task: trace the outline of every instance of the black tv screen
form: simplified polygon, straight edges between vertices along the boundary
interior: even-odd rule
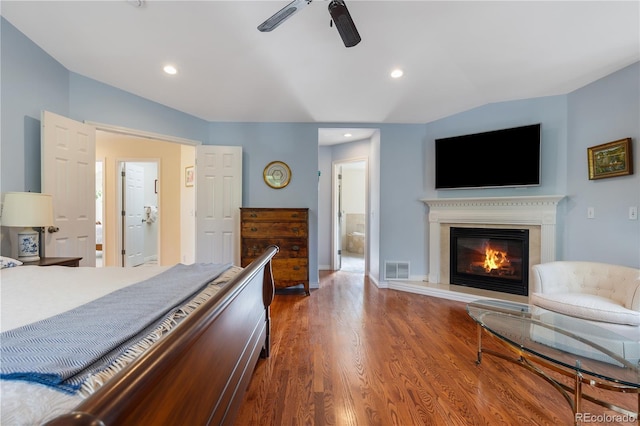
[[[435,189],[445,189],[501,187],[534,186],[540,184],[540,160],[541,124],[530,125],[461,136],[435,139]]]

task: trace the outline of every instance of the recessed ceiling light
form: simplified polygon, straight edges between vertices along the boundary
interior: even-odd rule
[[[403,76],[403,70],[399,69],[394,69],[390,74],[392,78],[399,78]]]
[[[163,69],[165,73],[172,75],[173,75],[177,74],[177,70],[174,66],[170,65],[166,65]]]
[[[350,138],[348,137],[352,137],[352,134],[350,133],[345,133],[344,136],[345,137]]]

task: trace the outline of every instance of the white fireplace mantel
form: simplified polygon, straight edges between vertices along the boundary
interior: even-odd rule
[[[421,199],[429,208],[429,283],[439,283],[441,255],[440,251],[441,225],[452,223],[462,224],[505,225],[529,225],[540,226],[541,232],[541,251],[540,256],[541,262],[548,262],[556,259],[556,220],[557,206],[564,196],[558,195],[551,196],[501,197],[442,199]]]

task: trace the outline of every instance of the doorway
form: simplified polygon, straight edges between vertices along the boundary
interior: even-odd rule
[[[182,242],[185,238],[195,239],[195,227],[190,226],[192,218],[186,213],[195,209],[195,191],[184,187],[183,179],[185,166],[195,164],[195,144],[188,144],[180,139],[175,140],[168,136],[144,133],[140,134],[135,130],[112,129],[102,125],[96,125],[96,161],[103,161],[104,186],[103,245],[103,266],[123,266],[122,257],[122,193],[121,179],[119,163],[155,163],[154,173],[145,173],[145,190],[148,195],[151,191],[158,201],[144,201],[143,206],[158,207],[156,219],[152,226],[143,221],[145,231],[153,228],[157,230],[157,238],[153,240],[147,237],[147,251],[143,256],[148,263],[156,254],[158,265],[172,265],[193,257],[195,252],[195,245]],[[149,241],[155,241],[156,252],[149,252]]]
[[[95,182],[96,187],[95,191],[96,229],[96,267],[100,267],[104,266],[104,240],[103,236],[104,210],[104,160],[96,161],[95,174],[96,177]]]
[[[380,130],[376,128],[318,128],[318,137],[319,202],[318,211],[318,255],[319,269],[334,270],[343,270],[342,260],[343,244],[347,244],[347,237],[350,232],[352,247],[362,241],[364,254],[360,260],[360,253],[356,253],[357,265],[353,269],[364,275],[370,275],[374,270],[374,277],[377,277],[378,261],[378,247],[379,235],[377,217],[373,217],[373,207],[378,205],[377,190],[379,182],[376,178],[379,174],[379,152]],[[345,172],[346,181],[342,183],[342,174],[340,168],[343,164],[346,168],[359,166],[361,179],[356,179],[356,188],[354,197],[352,197],[351,173]],[[347,232],[347,214],[364,214],[364,219],[356,222],[349,215],[349,231]],[[360,200],[357,211],[350,211],[349,203],[355,200]],[[345,246],[346,262],[351,260],[351,251]],[[344,269],[348,267],[346,263]]]
[[[334,251],[337,255],[336,268],[341,271],[364,274],[366,269],[365,260],[367,229],[366,219],[367,215],[367,162],[364,158],[334,163],[334,186],[333,190],[335,201],[334,221],[337,225],[334,239],[335,243]]]
[[[158,160],[138,160],[129,162],[119,162],[116,166],[116,172],[117,181],[114,186],[121,188],[119,199],[115,211],[110,214],[122,217],[121,228],[120,253],[125,253],[120,261],[122,266],[136,266],[157,264],[159,255],[158,244],[160,237],[160,229],[158,225],[159,208],[158,195]],[[105,211],[104,196],[104,160],[96,161],[96,267],[104,266],[104,253],[106,249],[104,242],[104,218],[109,212]],[[121,212],[127,212],[123,216]]]
[[[116,211],[121,213],[120,229],[121,233],[121,265],[128,267],[158,264],[159,252],[158,248],[159,234],[158,220],[159,208],[157,187],[158,175],[158,161],[151,159],[137,159],[133,161],[118,161],[116,165],[118,172],[119,182],[117,186],[120,190],[119,202]]]

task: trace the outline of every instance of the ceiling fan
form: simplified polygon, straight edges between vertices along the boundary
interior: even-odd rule
[[[344,0],[331,0],[328,7],[332,20],[336,27],[346,47],[352,47],[358,44],[362,40],[351,17]],[[294,0],[277,12],[257,27],[260,32],[269,32],[273,30],[298,11],[312,2],[314,0]]]

